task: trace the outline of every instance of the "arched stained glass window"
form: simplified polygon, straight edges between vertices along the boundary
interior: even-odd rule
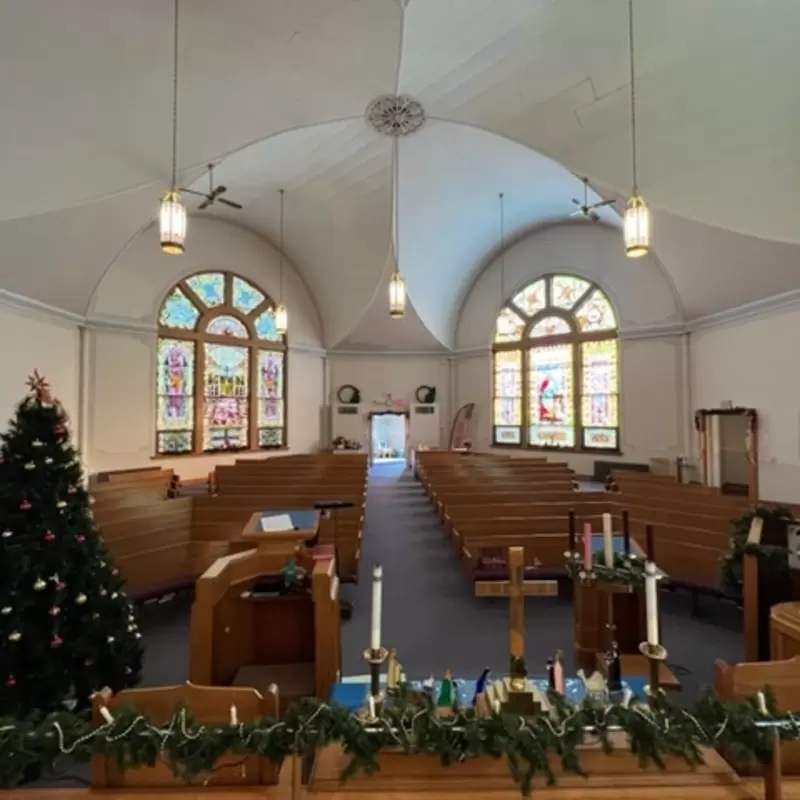
[[[205,272],[181,280],[168,294],[160,310],[157,358],[157,431],[156,452],[161,455],[282,447],[286,444],[285,404],[286,347],[284,338],[276,333],[274,321],[275,304],[264,293],[244,279],[225,272]]]
[[[552,275],[536,280],[514,296],[501,311],[496,322],[493,349],[493,441],[495,445],[553,449],[614,451],[619,449],[619,419],[618,330],[614,311],[606,295],[594,284],[572,275]]]

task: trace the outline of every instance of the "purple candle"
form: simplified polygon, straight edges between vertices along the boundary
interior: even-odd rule
[[[646,557],[648,561],[655,562],[654,547],[654,533],[652,525],[647,525],[645,529]]]
[[[576,551],[576,519],[574,510],[569,510],[569,526],[568,530],[569,536],[569,545],[568,550],[572,553]]]

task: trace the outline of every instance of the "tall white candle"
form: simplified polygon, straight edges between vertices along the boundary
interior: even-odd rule
[[[238,718],[237,709],[236,705],[231,705],[230,710],[230,726],[238,726]]]
[[[658,608],[657,590],[656,567],[654,562],[648,561],[645,567],[645,588],[646,610],[647,632],[647,640],[648,644],[655,646],[659,645]]]
[[[613,567],[614,560],[613,555],[613,545],[612,522],[612,518],[610,514],[604,513],[602,517],[603,536],[605,565],[608,567]]]
[[[371,648],[374,652],[380,650],[381,634],[382,579],[382,566],[376,565],[373,569],[372,596],[371,621]]]

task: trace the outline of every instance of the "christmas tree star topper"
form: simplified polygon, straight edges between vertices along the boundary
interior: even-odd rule
[[[52,397],[49,385],[44,377],[39,374],[38,369],[34,369],[33,373],[28,379],[27,384],[31,391],[30,392],[39,404],[52,402]]]

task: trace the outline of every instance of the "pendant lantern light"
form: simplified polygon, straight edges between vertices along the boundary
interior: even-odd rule
[[[283,302],[283,270],[284,248],[284,189],[280,189],[280,239],[279,262],[279,304],[275,312],[275,320],[276,332],[281,336],[286,335],[288,328],[288,313],[286,307]]]
[[[634,42],[633,0],[629,0],[629,55],[630,77],[632,176],[633,181],[632,194],[627,204],[624,216],[623,229],[626,255],[631,258],[637,258],[645,255],[649,252],[651,235],[650,213],[644,199],[639,192],[638,183],[636,112]]]
[[[173,27],[174,41],[172,125],[172,174],[171,187],[161,200],[159,216],[160,242],[162,251],[168,254],[183,254],[187,228],[187,214],[177,187],[178,85],[179,0],[174,0],[174,22]]]
[[[406,292],[405,283],[399,271],[399,165],[398,136],[395,134],[393,144],[393,173],[394,195],[394,260],[393,271],[389,284],[389,307],[390,317],[394,319],[404,318],[406,307]]]

